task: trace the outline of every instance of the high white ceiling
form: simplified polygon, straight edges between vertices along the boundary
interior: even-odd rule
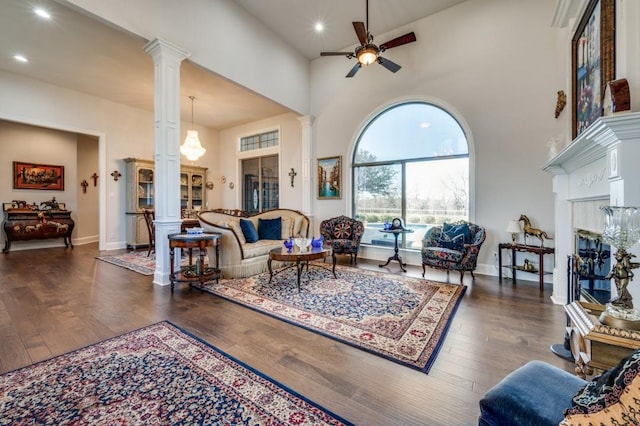
[[[143,51],[145,40],[102,23],[52,0],[0,0],[0,69],[8,71],[145,110],[153,111],[153,66],[151,57]],[[366,21],[365,0],[234,0],[307,58],[312,59],[319,57],[321,51],[341,50],[358,43],[351,21]],[[191,105],[187,96],[195,96],[195,121],[201,125],[222,129],[262,119],[289,111],[284,107],[223,78],[186,60],[181,68],[181,113],[184,120],[189,121],[191,117]],[[455,5],[466,0],[371,0],[369,7],[369,30],[375,36]],[[44,20],[33,13],[33,7],[36,3],[50,11],[52,19]],[[326,30],[321,34],[314,33],[313,26],[319,20],[323,21]],[[17,52],[29,58],[29,63],[16,62],[13,57]],[[387,40],[375,40],[379,44]]]

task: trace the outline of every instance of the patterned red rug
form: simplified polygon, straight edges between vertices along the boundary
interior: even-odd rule
[[[221,280],[218,284],[212,283],[205,287],[206,291],[274,317],[422,371],[428,372],[436,357],[466,286],[442,283],[346,267],[337,265],[336,270],[338,278],[334,279],[331,273],[323,269],[312,267],[303,272],[301,291],[297,292],[295,268],[285,270],[274,276],[270,285],[268,273],[238,280]]]
[[[97,259],[134,271],[143,275],[153,275],[155,271],[155,252],[148,256],[148,250],[143,250],[141,251],[130,251],[115,255],[98,256]],[[188,265],[188,253],[185,249],[182,253],[182,265]],[[205,255],[205,261],[208,259]]]
[[[226,425],[351,425],[348,422],[199,339],[187,334],[168,322],[162,322],[0,376],[0,423],[15,425],[39,424],[166,425],[221,424]]]

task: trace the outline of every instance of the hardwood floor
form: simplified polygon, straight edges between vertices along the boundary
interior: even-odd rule
[[[563,308],[550,302],[551,286],[546,284],[544,294],[540,294],[537,282],[519,281],[516,287],[508,281],[500,285],[495,277],[479,276],[474,280],[464,277],[468,288],[455,316],[440,352],[429,374],[425,374],[188,287],[180,285],[172,296],[169,286],[151,285],[152,278],[97,260],[97,244],[89,244],[72,249],[58,248],[39,250],[15,251],[0,255],[0,372],[5,372],[85,346],[161,320],[168,320],[345,418],[359,425],[477,425],[478,401],[483,394],[511,371],[533,359],[543,360],[572,372],[573,364],[555,356],[549,350],[550,344],[562,342],[566,320]],[[446,281],[446,273],[428,269],[428,279]],[[409,265],[407,275],[420,276],[422,267]],[[375,262],[359,261],[359,267],[380,270]],[[397,265],[391,264],[388,271],[399,274]],[[459,274],[451,274],[451,282],[457,282]]]

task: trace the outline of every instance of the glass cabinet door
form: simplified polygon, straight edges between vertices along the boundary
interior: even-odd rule
[[[180,195],[181,211],[185,212],[189,210],[189,177],[187,173],[180,173]],[[184,212],[183,215],[184,217]]]
[[[191,202],[191,206],[192,210],[197,211],[201,210],[203,206],[203,186],[204,176],[200,174],[193,174],[191,178],[192,183]]]
[[[148,168],[139,168],[138,170],[137,207],[138,211],[154,208],[154,193],[153,170]]]

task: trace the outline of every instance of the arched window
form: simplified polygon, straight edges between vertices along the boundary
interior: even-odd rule
[[[410,249],[420,249],[422,236],[430,226],[463,219],[468,221],[469,209],[469,146],[463,129],[453,116],[441,108],[430,103],[413,101],[395,105],[381,112],[368,123],[359,136],[352,161],[353,185],[353,213],[356,218],[365,222],[365,233],[362,240],[363,244],[393,246],[393,237],[379,231],[387,221],[401,217],[406,228],[414,229],[414,233],[403,234],[402,247]]]

